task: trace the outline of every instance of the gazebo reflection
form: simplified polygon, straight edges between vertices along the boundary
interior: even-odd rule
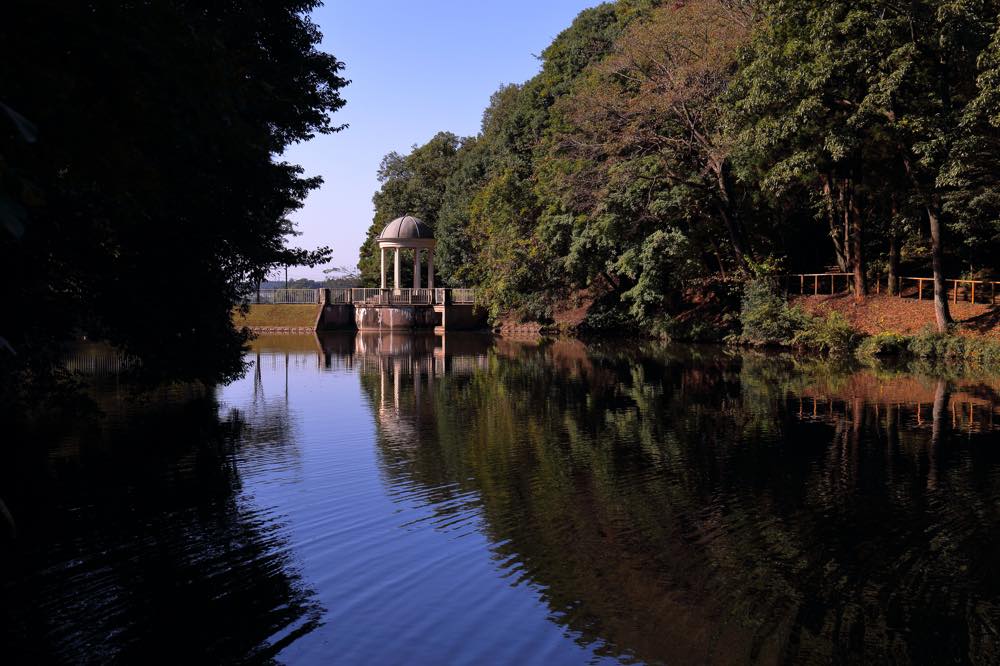
[[[446,375],[469,376],[476,371],[488,369],[489,360],[487,352],[492,343],[488,336],[473,334],[426,335],[405,333],[381,332],[359,332],[354,339],[354,361],[362,377],[362,382],[369,387],[377,417],[382,427],[398,441],[416,441],[419,422],[433,413],[433,401],[428,398],[434,394],[435,382]]]

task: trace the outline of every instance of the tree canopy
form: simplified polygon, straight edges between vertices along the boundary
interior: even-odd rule
[[[183,1],[61,3],[17,0],[6,7],[0,29],[0,53],[4,62],[0,102],[0,261],[12,286],[5,293],[5,317],[0,332],[18,356],[3,355],[8,370],[57,353],[60,342],[79,332],[107,339],[142,359],[146,372],[169,378],[218,379],[239,371],[245,333],[234,329],[232,308],[276,265],[319,263],[330,257],[327,248],[310,251],[290,247],[287,240],[296,234],[288,216],[321,181],[280,157],[290,144],[342,129],[330,117],[344,104],[342,62],[318,49],[321,35],[308,17],[317,0],[269,2],[211,3]]]
[[[711,291],[735,275],[750,276],[780,270],[815,272],[835,264],[854,275],[854,295],[862,299],[873,279],[907,271],[938,276],[939,321],[948,322],[942,279],[992,274],[1000,244],[1000,197],[995,165],[1000,125],[998,2],[922,0],[913,3],[763,0],[618,1],[585,10],[543,53],[540,73],[524,84],[503,86],[491,99],[477,137],[450,138],[449,164],[428,163],[433,179],[416,170],[383,171],[383,189],[376,197],[376,224],[404,213],[394,192],[433,187],[420,197],[439,206],[428,212],[444,255],[443,281],[480,287],[494,315],[514,310],[536,319],[551,316],[553,302],[577,290],[588,289],[624,318],[669,330],[672,316],[692,298],[692,285]],[[390,155],[386,160],[421,163],[444,134],[406,156]],[[370,247],[362,248],[362,276],[373,280]]]

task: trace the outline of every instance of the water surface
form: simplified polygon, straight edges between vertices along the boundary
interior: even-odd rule
[[[833,661],[997,662],[1000,620],[1000,377],[918,367],[902,371],[859,369],[812,359],[650,343],[538,342],[471,336],[357,335],[268,337],[255,341],[246,377],[218,390],[175,386],[138,397],[114,375],[115,364],[74,360],[78,367],[99,371],[92,394],[104,417],[54,417],[5,447],[1,480],[0,635],[7,655],[23,662],[190,661],[312,663],[826,663]]]

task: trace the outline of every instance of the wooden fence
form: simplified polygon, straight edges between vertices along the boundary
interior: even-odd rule
[[[995,281],[955,279],[945,279],[945,285],[949,292],[949,299],[956,303],[963,301],[974,303],[996,304],[997,287],[1000,283]],[[929,298],[933,299],[933,277],[899,277],[897,285],[897,294],[902,297],[915,295],[918,300],[923,300],[925,291],[928,293]],[[904,284],[911,284],[915,282],[916,286],[908,290],[904,288]]]
[[[83,374],[99,376],[108,376],[117,375],[138,368],[140,364],[137,358],[123,353],[114,349],[101,346],[84,346],[74,350],[62,359],[62,365],[66,370]]]
[[[849,273],[827,272],[829,273],[807,273],[787,275],[783,277],[786,292],[807,295],[830,295],[853,292],[853,274]],[[993,305],[997,304],[998,281],[957,279],[945,279],[950,301],[957,303],[961,301]],[[933,277],[898,277],[896,293],[899,297],[914,297],[918,300],[923,300],[925,292],[933,299]],[[875,294],[880,293],[882,278],[876,278],[874,286]]]
[[[812,273],[792,274],[785,276],[785,288],[787,293],[792,293],[797,285],[799,294],[811,294],[815,295],[824,294],[837,294],[837,284],[842,278],[843,282],[843,291],[850,291],[853,274],[849,273],[834,273]]]

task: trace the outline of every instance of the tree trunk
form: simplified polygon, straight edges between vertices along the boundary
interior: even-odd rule
[[[950,391],[947,380],[939,379],[936,386],[932,414],[932,424],[931,441],[928,450],[928,473],[927,484],[928,488],[935,488],[937,484],[937,468],[936,459],[938,450],[949,430],[949,421],[947,417],[947,413],[950,400]]]
[[[890,454],[895,454],[898,450],[900,445],[899,440],[898,415],[898,408],[896,404],[890,401],[886,406],[886,415],[887,435]]]
[[[826,212],[830,233],[830,237],[834,247],[836,262],[841,272],[847,272],[849,266],[837,221],[837,206],[833,194],[831,183],[831,179],[827,176],[821,174],[821,178],[823,185],[823,192],[826,203]]]
[[[715,168],[719,193],[719,211],[731,240],[735,257],[740,268],[745,268],[747,264],[747,257],[750,253],[745,240],[736,205],[733,200],[731,183],[727,163],[724,161]]]
[[[709,237],[710,242],[713,249],[713,254],[718,264],[721,275],[723,280],[727,279],[727,274],[720,250],[714,237],[710,236]]]
[[[852,185],[849,198],[851,229],[850,241],[854,291],[854,298],[856,302],[862,301],[867,296],[867,289],[865,281],[865,271],[862,248],[862,232],[863,228],[860,209],[857,200],[857,196]]]
[[[850,239],[850,213],[849,206],[846,201],[845,193],[846,187],[846,181],[843,181],[841,186],[838,191],[838,201],[842,227],[841,233],[843,240],[844,268],[844,272],[850,272],[853,266],[852,253],[852,249]]]
[[[934,401],[932,411],[932,444],[936,445],[940,443],[941,438],[946,432],[949,424],[947,418],[947,409],[950,399],[950,393],[947,380],[943,379],[938,379],[935,389]]]
[[[942,225],[940,219],[939,208],[936,201],[926,207],[929,222],[932,248],[932,264],[934,288],[934,304],[937,332],[946,333],[953,321],[950,314],[943,264]]]
[[[899,253],[898,240],[894,232],[890,234],[889,243],[888,272],[888,293],[891,297],[897,295],[899,271]]]

